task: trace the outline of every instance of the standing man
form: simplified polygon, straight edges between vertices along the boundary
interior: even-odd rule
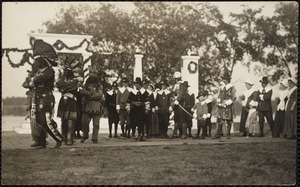
[[[155,102],[155,108],[157,112],[158,117],[159,127],[160,137],[163,138],[168,138],[168,134],[167,134],[169,122],[169,118],[171,111],[172,113],[171,101],[172,95],[170,91],[166,88],[169,86],[166,80],[162,80],[160,83],[161,87],[161,90],[157,92],[157,94]]]
[[[128,99],[128,103],[130,103],[130,119],[132,130],[138,127],[138,140],[141,141],[145,140],[144,135],[145,115],[146,111],[150,109],[147,105],[148,93],[144,90],[146,89],[141,89],[142,87],[142,82],[140,77],[136,77],[136,79],[134,83],[136,88],[132,90],[129,95]]]
[[[188,90],[189,84],[188,86],[188,81],[184,81],[184,82],[180,84],[179,90],[178,97],[175,99],[174,104],[179,107],[178,112],[178,128],[181,129],[182,129],[182,134],[181,138],[184,139],[188,138],[187,137],[187,124],[190,117],[188,113],[186,111],[188,110],[187,105],[189,97]]]
[[[186,109],[188,113],[192,115],[192,109],[195,104],[195,96],[194,94],[189,92],[189,90],[187,91],[188,97],[186,103]],[[193,117],[188,115],[187,118],[187,125],[188,133],[188,137],[192,138],[193,137],[191,131],[193,124],[193,120],[192,122]]]
[[[52,67],[58,65],[56,61],[57,55],[54,49],[51,45],[47,43],[42,40],[35,40],[33,47],[33,52],[34,64],[36,64],[37,70],[35,76],[31,79],[30,84],[31,87],[34,87],[35,97],[34,97],[36,105],[36,123],[43,129],[38,135],[37,140],[38,144],[37,148],[46,148],[46,131],[56,142],[55,148],[59,148],[62,144],[63,138],[57,129],[57,125],[52,118],[52,114],[55,102],[55,99],[52,92],[53,92],[54,85],[55,73]]]
[[[97,76],[95,75],[90,75],[85,84],[85,89],[82,89],[80,93],[83,97],[83,109],[82,124],[83,138],[81,139],[81,143],[83,143],[89,136],[89,124],[92,119],[93,121],[92,142],[94,143],[98,143],[98,136],[100,127],[101,107],[101,103],[103,96],[103,92],[100,88],[99,82]]]
[[[235,87],[231,84],[230,83],[231,78],[228,72],[225,72],[222,78],[224,83],[224,86],[221,91],[218,98],[217,103],[218,109],[218,113],[217,117],[219,121],[218,122],[218,127],[216,135],[215,134],[214,139],[220,139],[223,125],[224,124],[225,131],[226,135],[226,138],[229,139],[231,138],[230,132],[233,122],[233,112],[234,114],[233,104],[236,99],[236,91]]]
[[[174,117],[174,127],[173,134],[172,138],[176,138],[177,136],[177,131],[179,130],[179,137],[183,136],[182,135],[182,130],[181,126],[179,129],[179,107],[178,105],[173,105]],[[174,94],[174,102],[178,96],[179,92],[180,84],[184,82],[182,82],[182,77],[180,72],[176,71],[174,74],[174,75],[175,84],[172,90]]]
[[[129,82],[127,78],[126,77],[122,78],[121,83],[124,85],[117,90],[116,104],[116,108],[119,115],[119,117],[121,128],[122,133],[121,135],[122,137],[126,137],[126,132],[127,134],[127,138],[131,137],[130,136],[130,120],[126,106],[129,95],[132,89],[128,86]],[[125,125],[126,123],[126,127],[125,129]],[[128,109],[128,106],[127,107]]]
[[[75,69],[77,69],[79,65],[79,63],[74,57],[70,57],[66,59],[64,73],[63,77],[57,82],[57,87],[62,94],[62,96],[59,102],[57,116],[61,118],[61,126],[62,134],[64,138],[64,141],[66,145],[73,145],[74,141],[75,129],[75,124],[78,119],[78,112],[77,97],[76,99],[79,80],[83,78],[75,78],[74,73]]]
[[[258,91],[259,96],[258,101],[258,105],[257,109],[258,113],[260,130],[260,135],[259,133],[258,137],[264,137],[264,124],[265,120],[264,118],[266,117],[268,123],[269,123],[272,136],[273,137],[275,136],[274,131],[273,125],[272,108],[271,102],[272,94],[272,89],[266,85],[268,85],[268,77],[262,77],[262,80],[260,80],[261,84],[261,88]]]
[[[241,135],[243,136],[247,136],[246,127],[245,129],[246,122],[248,115],[250,107],[249,103],[250,103],[253,98],[253,93],[256,91],[253,88],[254,83],[253,83],[251,79],[248,78],[245,82],[245,87],[246,85],[247,90],[244,91],[242,97],[242,109],[240,123],[240,132],[244,133]]]
[[[119,120],[119,115],[116,109],[116,100],[118,87],[117,82],[113,82],[112,85],[112,90],[111,90],[106,93],[105,102],[105,107],[107,108],[108,114],[109,132],[109,138],[113,137],[112,136],[112,126],[114,123],[114,128],[115,132],[114,134],[114,138],[116,138],[118,137],[117,132]]]

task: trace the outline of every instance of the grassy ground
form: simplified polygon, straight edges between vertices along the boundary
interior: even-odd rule
[[[172,184],[176,185],[181,184],[291,184],[295,182],[296,162],[296,145],[295,141],[282,141],[284,142],[268,143],[226,144],[220,145],[216,144],[210,145],[180,145],[158,146],[124,147],[99,147],[58,149],[26,150],[2,150],[2,184],[72,184]]]

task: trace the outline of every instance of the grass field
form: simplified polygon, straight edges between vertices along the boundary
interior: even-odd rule
[[[227,144],[222,144],[171,145],[166,146],[102,147],[77,148],[57,149],[27,150],[2,150],[2,184],[25,184],[23,185],[44,184],[58,185],[67,184],[128,184],[150,184],[169,185],[190,184],[194,185],[207,184],[293,184],[296,180],[296,145],[295,141],[286,141],[273,143],[267,142],[263,143]]]

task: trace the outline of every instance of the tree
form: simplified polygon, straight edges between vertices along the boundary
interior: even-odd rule
[[[294,76],[297,74],[298,54],[298,28],[298,4],[291,2],[286,3],[282,2],[276,5],[275,15],[271,17],[259,16],[262,9],[255,10],[248,8],[244,9],[242,14],[231,14],[233,18],[239,25],[240,35],[243,35],[243,44],[241,45],[246,52],[250,55],[252,61],[259,62],[263,67],[260,66],[255,69],[257,74],[266,74],[272,77],[272,80],[275,84],[281,78]],[[250,61],[245,63],[249,68]]]

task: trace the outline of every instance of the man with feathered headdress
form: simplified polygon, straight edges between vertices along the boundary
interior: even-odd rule
[[[78,112],[77,95],[78,83],[83,80],[82,79],[81,77],[75,78],[74,73],[74,72],[79,65],[79,62],[73,57],[67,57],[65,61],[64,74],[62,78],[57,82],[57,87],[62,94],[62,96],[59,102],[57,116],[61,118],[62,122],[61,126],[62,134],[64,138],[64,143],[67,145],[73,145],[74,141],[75,125],[75,123],[78,119]]]
[[[55,148],[59,148],[62,143],[62,135],[58,132],[57,128],[57,124],[55,122],[52,118],[52,112],[54,107],[55,101],[54,97],[52,92],[54,87],[54,83],[55,73],[52,66],[57,66],[57,55],[55,51],[51,45],[47,43],[42,40],[35,40],[33,45],[33,49],[34,67],[36,67],[37,71],[30,81],[30,85],[34,87],[34,96],[36,107],[36,121],[44,130],[39,133],[38,138],[38,144],[37,148],[46,148],[46,131],[56,142]]]

